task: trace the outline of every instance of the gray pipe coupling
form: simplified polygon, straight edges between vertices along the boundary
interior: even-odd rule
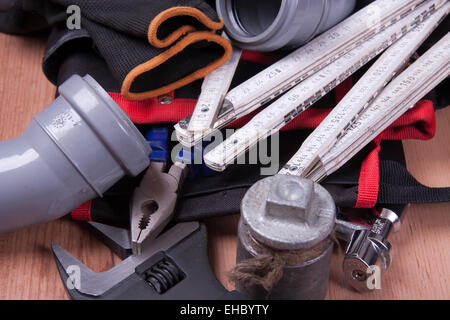
[[[356,0],[262,0],[254,1],[232,0],[216,0],[217,13],[223,19],[226,32],[236,45],[245,49],[260,51],[272,51],[280,49],[293,49],[309,41],[314,37],[332,27],[351,14],[355,6]]]
[[[149,165],[148,154],[152,151],[144,138],[122,110],[93,78],[87,75],[83,78],[74,75],[59,87],[60,96],[50,105],[34,118],[22,136],[11,140],[0,142],[0,233],[45,222],[63,216],[82,203],[99,196],[125,175],[137,175]]]

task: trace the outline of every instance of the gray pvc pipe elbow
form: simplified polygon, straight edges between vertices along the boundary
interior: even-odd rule
[[[223,20],[227,34],[237,46],[246,49],[260,51],[274,51],[280,49],[291,49],[296,48],[309,41],[314,37],[332,27],[351,14],[356,4],[356,0],[262,0],[254,1],[232,0],[216,0],[216,6],[218,14]]]
[[[0,233],[49,221],[63,216],[85,201],[98,197],[125,175],[137,175],[149,165],[148,154],[152,151],[145,139],[121,109],[94,79],[88,75],[83,78],[74,75],[59,87],[60,96],[40,114],[36,115],[22,136],[11,140],[0,142]]]

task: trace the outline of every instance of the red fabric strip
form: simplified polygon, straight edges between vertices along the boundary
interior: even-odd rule
[[[192,113],[196,103],[196,100],[192,99],[175,99],[171,104],[160,104],[158,98],[152,98],[139,101],[134,101],[126,99],[119,93],[110,92],[109,94],[114,100],[125,112],[130,117],[131,121],[137,124],[144,124],[151,123],[155,124],[160,123],[175,123],[183,119]]]
[[[379,135],[372,143],[374,147],[362,164],[359,180],[357,201],[355,207],[358,208],[371,208],[375,206],[378,197],[379,187],[379,153],[381,140],[400,140],[409,139],[428,140],[434,137],[436,130],[436,120],[432,101],[428,100],[420,100],[413,108],[409,110],[392,124],[392,125]]]
[[[421,100],[415,104],[415,106],[409,110],[402,116],[398,119],[388,128],[383,132],[382,137],[383,140],[402,140],[407,139],[428,140],[434,137],[436,130],[436,120],[432,101],[428,100]]]
[[[175,123],[185,118],[192,113],[197,100],[193,99],[176,99],[170,104],[160,104],[157,98],[155,98],[139,101],[134,101],[123,98],[119,93],[109,93],[114,100],[129,116],[132,121],[137,124],[158,123]],[[330,108],[319,109],[315,108],[306,110],[282,129],[283,130],[303,129],[306,128],[311,129],[317,127],[320,122],[326,117],[331,110]],[[261,110],[259,109],[246,116],[236,120],[227,127],[238,128],[244,125],[255,115]]]
[[[89,201],[82,204],[76,208],[71,212],[71,216],[73,220],[80,221],[92,221],[91,214],[91,209],[92,201]]]
[[[263,65],[271,65],[280,60],[282,57],[278,55],[271,53],[265,53],[253,51],[245,50],[244,49],[241,56],[241,60],[243,60]]]
[[[358,183],[358,195],[356,203],[354,208],[371,208],[375,206],[377,201],[378,196],[379,184],[379,155],[381,138],[377,137],[372,143],[374,147],[368,155],[363,161],[361,167],[360,175]]]

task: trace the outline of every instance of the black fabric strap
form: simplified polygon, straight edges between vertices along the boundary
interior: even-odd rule
[[[450,201],[450,188],[431,188],[423,185],[416,180],[407,170],[403,165],[395,161],[386,160],[388,161],[380,161],[380,185],[379,196],[377,202],[380,206],[396,204],[419,203],[427,203],[446,202]]]

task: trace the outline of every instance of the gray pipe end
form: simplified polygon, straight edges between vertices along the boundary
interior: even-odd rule
[[[292,49],[300,46],[333,26],[351,14],[356,5],[356,0],[261,0],[256,3],[252,1],[226,0],[216,0],[216,6],[218,14],[223,20],[225,25],[225,30],[236,46],[246,49],[260,51],[274,51],[280,49]]]
[[[58,88],[60,95],[72,102],[72,106],[83,118],[91,127],[113,155],[120,163],[121,167],[130,175],[136,176],[146,168],[149,164],[149,160],[148,156],[152,151],[146,140],[125,113],[100,85],[89,74],[82,78],[78,75],[74,75]],[[89,97],[91,100],[87,105],[86,101],[80,101],[86,98],[77,99],[80,97],[80,92],[86,94],[91,91]]]

